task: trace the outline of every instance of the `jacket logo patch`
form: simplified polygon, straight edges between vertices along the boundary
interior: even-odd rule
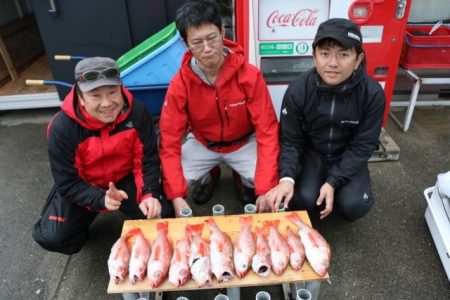
[[[132,121],[128,121],[125,125],[125,127],[129,128],[133,128],[134,126]]]
[[[357,120],[343,120],[342,119],[341,124],[357,124],[355,125],[359,124],[359,121]]]
[[[287,115],[287,113],[288,113],[286,108],[283,108],[281,112],[283,115]]]
[[[231,103],[227,106],[231,107],[235,107],[243,105],[245,105],[246,101],[244,100],[241,101],[233,103]]]

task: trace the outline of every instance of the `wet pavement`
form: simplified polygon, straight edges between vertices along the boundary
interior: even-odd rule
[[[450,299],[450,284],[440,260],[424,218],[426,204],[423,194],[424,189],[434,185],[438,173],[450,170],[450,108],[416,108],[410,131],[404,134],[392,121],[387,124],[387,131],[400,148],[400,159],[396,161],[369,163],[376,200],[375,205],[367,216],[350,224],[334,214],[322,221],[311,215],[312,223],[330,243],[332,250],[332,263],[329,282],[322,282],[319,299]],[[68,256],[48,252],[40,248],[31,238],[31,227],[37,219],[52,183],[47,157],[45,132],[46,124],[56,109],[38,109],[0,112],[0,218],[1,222],[0,299],[121,299],[121,295],[108,295],[106,291],[109,279],[106,263],[111,246],[119,235],[123,219],[119,212],[99,216],[92,226],[90,237],[82,251],[76,255]],[[242,213],[243,207],[236,199],[230,170],[222,165],[222,178],[211,202],[202,207],[194,207],[194,215],[208,215],[214,203],[223,203],[228,214]],[[258,290],[268,290],[274,299],[283,299],[281,286],[268,285],[260,288],[241,288],[241,300],[253,300]],[[213,299],[219,290],[203,290],[190,292],[164,293],[164,299],[172,300],[183,294],[190,299]]]

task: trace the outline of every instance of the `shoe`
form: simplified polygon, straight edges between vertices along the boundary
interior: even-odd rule
[[[239,200],[243,205],[250,204],[254,204],[256,200],[255,192],[254,188],[251,188],[244,186],[241,177],[237,172],[233,170],[232,172],[234,180],[236,193]]]
[[[221,173],[220,167],[218,166],[215,167],[209,171],[211,178],[210,182],[206,184],[197,186],[193,191],[192,200],[197,204],[201,205],[206,203],[212,198],[213,192],[219,180]]]

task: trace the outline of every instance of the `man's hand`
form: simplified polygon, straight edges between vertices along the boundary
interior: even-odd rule
[[[148,197],[143,199],[139,205],[139,207],[144,215],[148,218],[146,219],[151,219],[159,217],[161,214],[161,205],[158,199],[157,199],[153,197]]]
[[[324,183],[321,188],[319,196],[316,202],[316,205],[320,206],[323,202],[324,200],[325,202],[325,209],[321,211],[320,212],[320,219],[322,219],[329,215],[332,211],[333,210],[334,194],[334,188],[328,183]]]
[[[179,197],[173,199],[172,202],[175,212],[176,217],[181,217],[181,210],[186,207],[190,208],[189,207],[189,206],[185,199]]]
[[[268,203],[267,199],[265,195],[261,195],[257,197],[255,204],[257,212],[263,212],[270,211],[270,207]]]
[[[284,197],[284,203],[286,208],[288,208],[289,203],[293,196],[294,190],[294,185],[292,182],[288,181],[281,181],[279,184],[266,193],[266,195],[269,207],[272,212],[277,212],[280,204],[283,200]]]
[[[128,199],[128,196],[125,191],[121,190],[118,190],[112,182],[111,183],[110,181],[108,190],[106,191],[105,198],[105,208],[111,211],[118,210],[120,206],[123,199]]]

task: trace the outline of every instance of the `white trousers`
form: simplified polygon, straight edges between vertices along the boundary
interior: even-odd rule
[[[183,172],[188,185],[197,184],[197,183],[204,184],[208,182],[210,178],[209,171],[214,167],[222,163],[224,163],[228,165],[240,175],[245,186],[253,188],[254,177],[256,165],[257,153],[257,146],[255,136],[254,134],[249,137],[249,142],[234,152],[226,153],[220,153],[210,150],[199,142],[198,142],[193,134],[189,133],[186,138],[186,140],[182,147],[182,162]]]

